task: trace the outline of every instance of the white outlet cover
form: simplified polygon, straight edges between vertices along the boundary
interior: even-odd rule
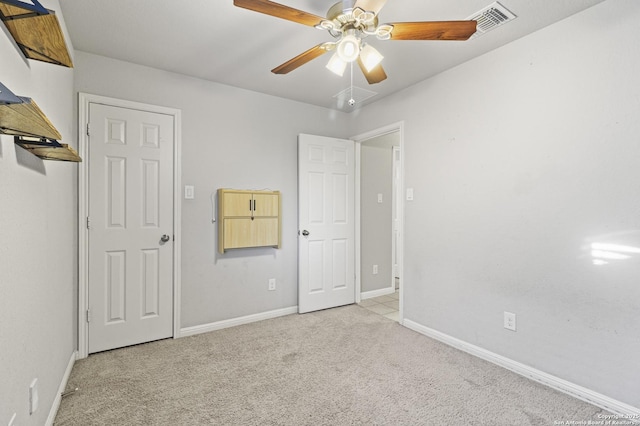
[[[504,311],[504,328],[508,329],[509,330],[516,331],[516,314],[514,313]]]
[[[378,193],[377,196],[377,201],[378,203],[382,203],[383,201],[383,195],[382,193]]]

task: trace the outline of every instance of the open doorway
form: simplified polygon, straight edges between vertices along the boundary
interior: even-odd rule
[[[359,220],[357,227],[356,240],[359,244],[356,250],[359,277],[357,284],[357,301],[361,306],[395,321],[402,322],[402,281],[402,156],[402,128],[401,123],[356,137],[356,199],[357,209],[356,216]]]

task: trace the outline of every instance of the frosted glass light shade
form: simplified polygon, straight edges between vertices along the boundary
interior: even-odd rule
[[[374,48],[370,45],[366,44],[362,49],[360,56],[362,62],[365,68],[368,72],[372,71],[382,60],[384,57]]]
[[[342,61],[347,63],[352,62],[357,59],[360,52],[360,45],[359,41],[355,36],[350,34],[343,37],[338,43],[336,51],[337,54]]]
[[[334,53],[325,67],[339,76],[343,76],[345,70],[347,65],[347,63],[340,59],[338,53]]]

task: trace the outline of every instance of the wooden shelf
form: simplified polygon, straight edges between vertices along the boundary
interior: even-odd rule
[[[31,141],[25,140],[20,141],[16,140],[16,144],[27,150],[38,157],[44,160],[49,160],[73,162],[81,162],[82,160],[76,151],[67,144],[59,144],[59,146],[46,146],[46,144],[40,143],[28,143]]]
[[[72,68],[73,64],[58,20],[53,11],[43,9],[48,13],[42,14],[29,9],[9,4],[5,1],[0,0],[0,20],[2,20],[18,46],[27,58]]]
[[[60,144],[58,141],[62,136],[32,99],[15,95],[0,82],[0,134],[13,135],[16,144],[27,150],[42,159],[64,161],[78,162],[82,161],[77,152],[66,144]]]
[[[61,135],[32,99],[23,97],[18,97],[22,103],[17,103],[0,105],[0,133],[33,137],[41,137],[58,140],[63,138]]]

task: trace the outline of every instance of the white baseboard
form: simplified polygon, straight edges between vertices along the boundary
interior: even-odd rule
[[[178,337],[185,337],[241,325],[274,318],[297,313],[299,308],[296,306],[255,314],[201,325],[181,328]]]
[[[611,412],[619,416],[619,420],[625,420],[634,423],[640,423],[640,409],[565,380],[479,347],[430,328],[405,318],[402,324],[408,328],[458,349],[507,369],[535,381]]]
[[[53,426],[55,418],[57,414],[61,402],[62,394],[65,390],[72,370],[78,355],[77,351],[73,351],[69,360],[67,367],[63,376],[56,395],[45,424],[47,426]]]
[[[370,299],[368,298],[373,298],[385,295],[392,294],[396,291],[394,287],[386,287],[388,288],[379,289],[361,293],[361,300]]]

